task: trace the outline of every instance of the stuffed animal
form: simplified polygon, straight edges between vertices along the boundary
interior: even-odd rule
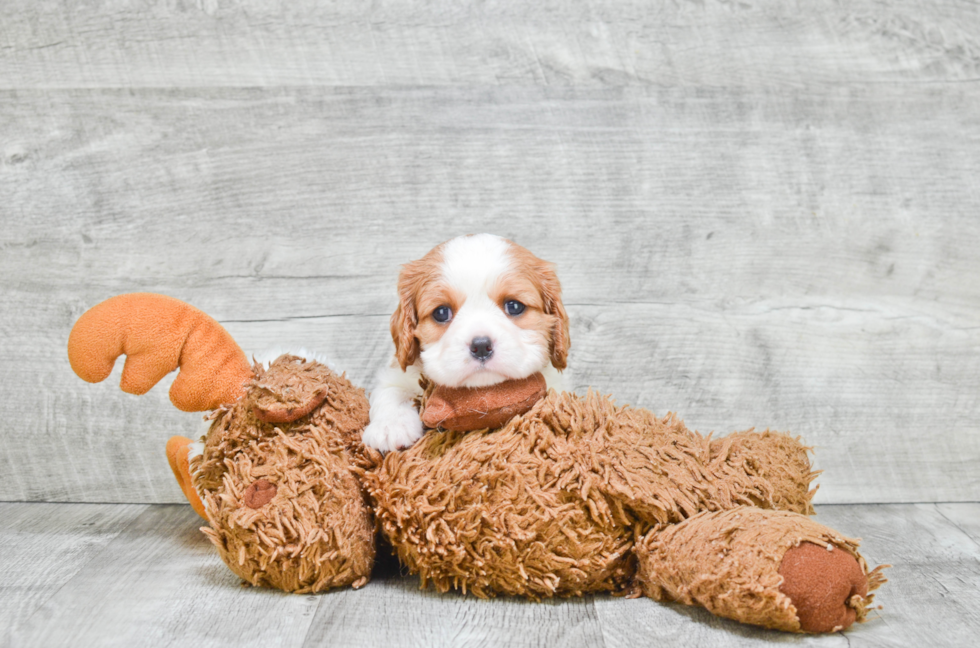
[[[211,525],[206,532],[229,567],[248,583],[304,593],[367,582],[375,554],[375,523],[405,566],[441,591],[457,589],[483,597],[506,593],[536,599],[604,591],[701,605],[716,614],[751,624],[795,632],[834,632],[866,618],[884,567],[869,570],[854,541],[809,519],[812,477],[807,448],[791,437],[771,432],[740,432],[715,440],[689,430],[675,416],[658,417],[647,410],[618,406],[607,397],[545,391],[540,376],[481,389],[448,389],[428,384],[419,405],[423,422],[433,428],[414,447],[382,455],[360,444],[360,431],[368,421],[364,393],[317,361],[284,355],[266,367],[250,363],[219,324],[182,302],[156,295],[136,294],[112,298],[88,311],[75,325],[68,344],[73,370],[89,382],[105,379],[118,355],[127,354],[121,388],[142,394],[170,370],[181,367],[170,394],[180,409],[212,409],[210,428],[200,449],[179,437],[168,443],[168,456],[185,493]]]
[[[106,379],[118,355],[127,355],[120,386],[126,393],[143,394],[169,372],[181,368],[170,389],[172,403],[183,411],[211,410],[209,430],[200,446],[183,437],[170,438],[166,452],[178,483],[196,511],[210,523],[204,530],[229,568],[246,582],[304,594],[347,585],[359,587],[368,581],[375,559],[375,524],[357,473],[379,458],[360,443],[360,434],[368,419],[368,404],[363,391],[321,363],[289,355],[282,356],[267,366],[251,364],[229,334],[214,319],[176,299],[154,294],[127,294],[108,299],[83,314],[69,336],[69,359],[75,373],[91,383]]]

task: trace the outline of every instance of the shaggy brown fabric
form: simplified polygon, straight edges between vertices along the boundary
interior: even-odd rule
[[[496,593],[517,594],[534,598],[624,589],[634,571],[631,548],[635,536],[656,523],[677,523],[704,510],[719,510],[743,505],[786,506],[804,512],[809,510],[811,472],[805,448],[791,438],[769,432],[713,441],[689,430],[672,415],[660,418],[646,410],[616,406],[610,399],[591,392],[586,397],[551,391],[524,415],[493,431],[429,433],[408,450],[389,453],[380,466],[364,475],[382,529],[404,564],[442,592],[455,587],[483,597]],[[748,449],[773,452],[769,460],[754,459]]]
[[[367,582],[375,559],[374,523],[353,466],[371,464],[371,454],[360,444],[360,433],[368,419],[368,404],[363,391],[322,365],[291,356],[281,356],[266,371],[256,364],[256,376],[243,400],[215,411],[203,454],[194,460],[195,483],[204,501],[211,527],[203,529],[231,569],[248,583],[304,593],[350,584],[357,587]],[[317,397],[321,402],[307,416],[276,425],[263,422],[254,412],[284,410]]]
[[[855,561],[866,580],[868,593],[885,581],[881,574],[883,566],[869,572],[866,563],[857,551],[857,542],[841,536],[835,531],[796,513],[745,506],[725,511],[701,513],[679,524],[657,526],[636,543],[638,562],[637,583],[645,595],[658,600],[675,600],[689,605],[700,604],[715,614],[742,622],[787,631],[799,632],[810,630],[802,626],[792,599],[779,589],[784,580],[779,568],[788,549],[807,542],[847,554]],[[855,620],[864,621],[874,596],[854,594],[845,603],[854,611]],[[806,578],[817,580],[812,572]]]
[[[423,398],[424,406],[420,408],[422,421],[426,428],[454,431],[471,431],[479,429],[500,427],[515,417],[525,413],[547,393],[546,381],[540,372],[526,378],[507,381],[485,388],[453,388],[430,385]]]
[[[728,434],[721,438],[712,440],[709,445],[710,463],[722,462],[729,466],[736,467],[748,474],[757,475],[763,478],[770,488],[767,498],[758,498],[751,492],[744,493],[745,497],[757,506],[812,515],[814,511],[811,502],[818,488],[809,489],[808,485],[819,475],[820,471],[812,471],[809,457],[810,447],[801,445],[799,438],[767,430],[760,433],[750,430]]]

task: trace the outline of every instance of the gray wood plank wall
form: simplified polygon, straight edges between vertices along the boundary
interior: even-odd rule
[[[703,432],[767,426],[803,435],[823,471],[819,502],[977,501],[980,496],[980,13],[974,2],[626,2],[444,3],[114,2],[61,3],[14,0],[0,4],[0,436],[0,501],[181,502],[162,454],[170,434],[197,434],[199,417],[171,409],[164,384],[140,399],[117,391],[118,372],[103,385],[85,385],[70,372],[64,350],[70,326],[85,309],[116,293],[154,290],[187,300],[222,321],[247,352],[304,345],[323,352],[365,387],[390,351],[387,327],[398,266],[457,233],[492,230],[557,263],[572,321],[571,386],[613,393],[620,401],[679,414]]]

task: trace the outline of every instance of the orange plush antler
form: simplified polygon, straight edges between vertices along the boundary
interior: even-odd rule
[[[110,375],[117,357],[127,355],[119,388],[128,393],[143,394],[170,372],[179,367],[180,371],[170,390],[170,400],[181,411],[203,411],[234,402],[244,394],[244,386],[254,375],[245,355],[225,329],[208,315],[177,299],[150,293],[134,293],[117,296],[104,301],[85,312],[75,324],[69,337],[68,352],[71,365],[77,375],[88,382],[100,382]]]

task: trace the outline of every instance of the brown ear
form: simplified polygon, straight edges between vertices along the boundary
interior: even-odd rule
[[[420,345],[415,333],[418,322],[418,316],[416,310],[416,301],[417,291],[424,272],[419,261],[403,265],[399,276],[398,287],[399,303],[391,318],[390,329],[395,348],[395,355],[402,370],[415,363],[420,355]]]
[[[541,291],[544,302],[544,312],[555,317],[551,333],[551,344],[550,348],[552,365],[559,370],[566,368],[567,364],[567,357],[570,344],[569,333],[569,320],[561,299],[561,286],[551,263],[543,263],[539,271],[542,280]]]

